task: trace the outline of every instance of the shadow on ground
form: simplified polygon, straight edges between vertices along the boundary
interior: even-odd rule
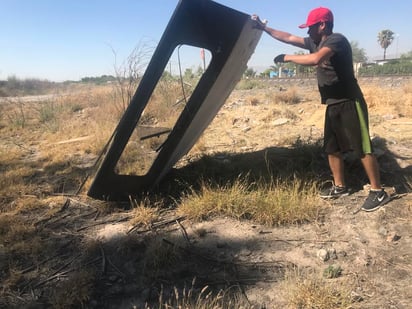
[[[163,182],[160,191],[167,192],[181,192],[190,187],[195,190],[199,188],[200,184],[206,180],[221,185],[232,183],[241,177],[246,177],[252,182],[258,181],[269,182],[275,179],[289,179],[293,177],[317,182],[321,185],[333,179],[329,169],[326,156],[323,152],[319,142],[311,144],[299,143],[289,148],[273,147],[250,153],[218,153],[211,156],[205,156],[197,161],[177,170],[173,170]],[[388,147],[386,140],[376,137],[373,141],[380,167],[382,184],[396,188],[397,193],[411,192],[410,180],[412,176],[412,166],[401,167],[398,160],[412,160],[412,156],[408,157],[400,156],[392,152]],[[364,185],[370,183],[359,159],[354,157],[350,153],[345,155],[345,176],[348,186],[355,191],[362,190]],[[180,186],[172,187],[179,183]]]
[[[166,297],[174,293],[174,287],[179,291],[192,287],[194,296],[207,284],[213,292],[233,286],[232,292],[242,295],[242,287],[264,281],[282,279],[286,270],[295,266],[285,262],[276,262],[264,264],[242,262],[241,257],[244,248],[253,247],[248,241],[221,238],[218,243],[210,243],[210,247],[205,246],[199,247],[194,240],[187,237],[178,217],[165,209],[161,217],[148,228],[140,226],[125,230],[130,214],[121,203],[107,203],[99,201],[83,201],[79,198],[74,197],[69,199],[61,198],[61,210],[52,214],[34,209],[22,215],[20,225],[28,227],[19,239],[10,239],[8,249],[1,253],[1,280],[4,284],[0,305],[11,308],[73,308],[81,306],[92,308],[120,308],[145,302],[157,303],[161,293]],[[321,183],[330,179],[330,173],[319,143],[296,145],[290,148],[273,147],[251,153],[220,153],[204,157],[181,168],[173,170],[164,180],[156,193],[171,201],[179,199],[183,193],[189,190],[199,190],[203,181],[212,181],[219,185],[236,181],[240,176],[247,176],[250,181],[270,181],[274,179],[296,177]],[[389,150],[383,139],[375,146],[384,152],[378,157],[382,170],[382,180],[386,185],[396,187],[399,193],[410,192],[411,166],[401,167],[398,162],[400,158]],[[346,169],[348,184],[359,190],[368,181],[358,160],[351,160],[348,156]],[[123,231],[105,240],[95,236],[97,228],[108,224],[119,227]],[[79,171],[66,168],[67,175],[58,175],[79,184]],[[215,256],[212,249],[218,246],[231,248],[232,256]],[[31,184],[37,180],[43,183],[47,178],[47,170],[26,181]],[[3,218],[2,229],[12,228],[14,221]],[[272,246],[272,250],[280,249],[285,243],[280,242]],[[57,186],[50,194],[61,192],[61,186]],[[200,230],[196,237],[202,237]],[[69,173],[77,173],[75,178]]]

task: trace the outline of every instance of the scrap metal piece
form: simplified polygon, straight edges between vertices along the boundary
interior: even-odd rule
[[[209,0],[180,0],[155,51],[142,79],[131,101],[113,134],[111,143],[99,167],[87,194],[91,197],[99,199],[112,200],[124,198],[130,195],[135,195],[154,188],[181,157],[185,155],[193,146],[203,132],[213,119],[247,68],[247,62],[254,51],[262,33],[251,16]],[[183,44],[208,49],[212,56],[209,66],[202,76],[167,138],[160,149],[157,156],[149,170],[145,175],[121,175],[115,173],[115,167],[133,132],[175,48]]]

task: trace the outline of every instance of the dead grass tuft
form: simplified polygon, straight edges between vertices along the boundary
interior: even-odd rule
[[[412,103],[412,97],[411,93],[412,85],[407,83],[402,89],[396,88],[370,86],[366,86],[362,88],[364,95],[370,111],[371,115],[375,114],[392,115],[396,117],[412,117],[412,110],[410,107]]]
[[[299,93],[297,89],[295,88],[291,88],[289,89],[285,90],[287,91],[282,90],[275,94],[274,98],[275,102],[279,103],[292,104],[296,104],[302,101]]]
[[[188,288],[186,287],[181,291],[174,287],[173,294],[169,297],[163,297],[163,290],[161,291],[159,299],[159,305],[151,307],[146,305],[145,309],[169,309],[174,308],[197,309],[211,309],[209,308],[218,309],[252,309],[252,307],[238,287],[228,288],[228,289],[215,292],[207,286],[203,287],[200,291],[195,287],[195,279],[193,279],[192,286]]]
[[[94,286],[95,276],[92,271],[88,270],[89,271],[77,271],[70,274],[68,278],[59,281],[57,285],[53,287],[53,293],[51,297],[51,304],[53,308],[57,308],[61,309],[66,308],[83,308],[92,295]]]
[[[165,242],[163,239],[157,238],[148,241],[147,242],[146,250],[143,263],[144,275],[146,279],[150,282],[155,280],[167,273],[172,269],[181,261],[183,252],[180,248],[180,242],[173,243]]]
[[[306,183],[296,178],[292,180],[274,180],[269,184],[264,184],[250,183],[245,179],[238,179],[233,184],[229,184],[222,186],[216,186],[209,184],[203,184],[199,192],[192,192],[184,197],[178,207],[178,212],[193,220],[203,220],[221,215],[232,217],[238,219],[248,219],[263,224],[271,226],[308,222],[316,220],[319,214],[319,210],[316,204],[316,183]]]
[[[142,199],[139,203],[135,200],[131,200],[131,203],[133,208],[131,212],[132,219],[131,219],[130,223],[133,225],[140,225],[144,227],[147,227],[151,225],[159,216],[159,207],[153,206],[151,201],[147,199]]]
[[[292,270],[287,273],[284,285],[287,301],[290,308],[310,309],[314,308],[321,309],[328,309],[332,308],[341,309],[352,308],[351,290],[350,286],[347,282],[336,280],[327,280],[312,272],[306,272],[299,270]]]

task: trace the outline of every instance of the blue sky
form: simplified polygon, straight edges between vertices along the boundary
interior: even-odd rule
[[[0,0],[0,28],[3,32],[0,36],[0,81],[14,75],[19,78],[34,78],[47,79],[52,81],[77,80],[87,76],[114,75],[115,55],[118,63],[125,59],[136,46],[149,41],[155,48],[179,0]],[[389,1],[375,0],[290,0],[286,1],[268,0],[215,0],[219,3],[248,14],[256,13],[263,19],[268,19],[269,26],[298,35],[305,36],[307,31],[296,26],[305,22],[307,14],[311,9],[320,6],[330,7],[335,17],[335,32],[343,33],[351,41],[357,41],[359,47],[364,49],[368,57],[372,59],[383,57],[383,50],[377,42],[377,35],[380,30],[389,29],[396,33],[396,39],[386,52],[388,58],[412,51],[412,2],[408,0]],[[249,63],[249,67],[259,70],[271,66],[273,57],[280,53],[295,53],[297,49],[273,40],[264,33]],[[188,47],[186,56],[181,56],[182,66],[196,69],[201,63],[198,51]],[[171,65],[173,71],[177,70],[177,60],[171,57]]]

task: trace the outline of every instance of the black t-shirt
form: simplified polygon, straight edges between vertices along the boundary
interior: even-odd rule
[[[363,96],[360,88],[354,75],[352,52],[351,46],[347,39],[342,34],[334,33],[329,36],[317,46],[309,37],[305,37],[305,47],[312,53],[317,51],[322,47],[328,47],[334,52],[332,57],[317,66],[317,73],[318,85],[321,97],[322,104],[332,104],[348,100],[349,99],[361,99]]]

